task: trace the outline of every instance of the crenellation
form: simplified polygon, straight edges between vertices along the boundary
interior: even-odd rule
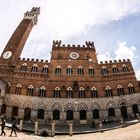
[[[27,61],[30,61],[30,58],[27,58]]]
[[[121,58],[120,60],[119,58],[118,62],[122,62]]]
[[[105,61],[106,65],[108,62],[109,61]]]
[[[118,60],[114,60],[115,64],[117,61]]]
[[[123,58],[123,62],[126,62],[125,58],[124,60]]]
[[[112,63],[112,60],[110,60],[109,63]]]
[[[34,60],[37,62],[39,62],[39,59]]]
[[[94,48],[94,42],[88,41],[85,42],[85,43],[88,49],[89,48]]]
[[[130,59],[127,59],[128,62],[130,62]]]
[[[35,61],[34,58],[31,58],[31,61]]]
[[[53,47],[60,47],[61,45],[61,40],[53,40]]]

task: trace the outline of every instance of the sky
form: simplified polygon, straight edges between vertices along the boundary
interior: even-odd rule
[[[38,22],[31,32],[29,37],[26,43],[23,51],[20,57],[31,58],[36,58],[50,60],[50,54],[53,40],[62,40],[62,44],[78,44],[82,45],[85,44],[85,41],[94,41],[95,46],[98,54],[98,61],[114,60],[123,59],[130,59],[134,68],[136,75],[137,79],[140,80],[140,0],[0,0],[0,14],[1,12],[0,21],[0,52],[1,54],[8,41],[20,22],[23,18],[26,11],[30,11],[32,7],[40,7],[40,14],[38,18]]]

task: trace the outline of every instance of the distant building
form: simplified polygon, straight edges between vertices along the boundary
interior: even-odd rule
[[[38,16],[40,13],[40,8],[35,7],[30,11],[25,13],[24,17],[7,44],[1,56],[0,61],[0,112],[8,118],[16,117],[31,121],[36,119],[47,122],[54,121],[59,124],[64,124],[68,122],[73,122],[78,124],[91,122],[92,119],[104,119],[111,116],[118,118],[122,117],[126,119],[130,117],[134,117],[140,111],[140,86],[137,80],[130,60],[116,60],[107,62],[107,61],[98,63],[96,50],[93,42],[86,41],[84,45],[65,45],[60,41],[57,40],[53,42],[50,62],[44,60],[24,58],[20,58],[23,48],[33,26],[37,24]]]

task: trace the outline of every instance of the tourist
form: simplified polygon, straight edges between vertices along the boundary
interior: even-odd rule
[[[15,133],[15,137],[17,137],[17,133],[16,132],[17,128],[16,121],[14,120],[11,128],[11,132],[10,136],[11,138],[13,131]]]
[[[1,129],[1,137],[4,133],[4,137],[6,134],[4,131],[6,122],[4,118],[2,118],[1,122],[2,120]]]
[[[91,127],[94,128],[95,128],[95,121],[93,119],[92,122]]]

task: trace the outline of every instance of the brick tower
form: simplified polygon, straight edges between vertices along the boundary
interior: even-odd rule
[[[6,46],[1,56],[0,61],[1,63],[9,66],[13,66],[14,67],[16,63],[22,52],[23,48],[30,33],[34,25],[36,25],[38,20],[38,16],[40,13],[40,8],[36,7],[33,7],[31,11],[27,11],[24,15],[24,18],[23,19],[11,37]]]

